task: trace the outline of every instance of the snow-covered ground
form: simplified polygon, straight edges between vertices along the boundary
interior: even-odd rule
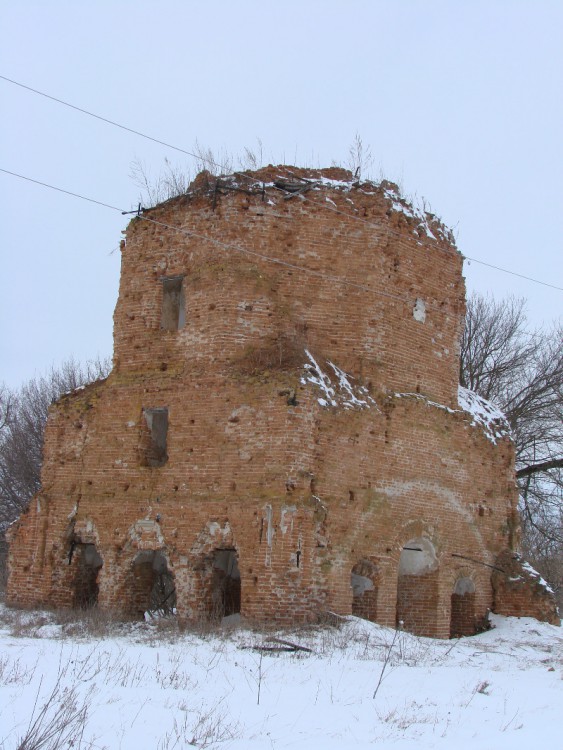
[[[22,613],[0,608],[0,749],[13,750],[36,722],[38,735],[57,719],[67,725],[68,735],[57,747],[108,748],[112,750],[168,750],[194,747],[270,750],[277,748],[334,750],[344,748],[448,749],[495,750],[562,746],[561,714],[563,707],[563,630],[531,619],[492,617],[493,629],[475,637],[449,641],[423,639],[352,618],[337,627],[264,634],[240,628],[207,633],[178,632],[174,627],[150,623],[109,628],[103,626],[85,631],[79,622],[57,623],[49,613]],[[299,644],[312,651],[259,651],[254,646],[282,647],[273,636]],[[83,732],[73,742],[70,731],[82,725]],[[25,750],[40,746],[29,741]]]

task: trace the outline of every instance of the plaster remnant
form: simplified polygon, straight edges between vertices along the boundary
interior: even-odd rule
[[[413,318],[419,322],[424,323],[426,319],[426,307],[425,302],[421,298],[417,298],[413,310]]]
[[[281,510],[280,523],[280,531],[284,536],[288,530],[293,531],[294,518],[297,510],[295,504],[290,506],[283,506]]]

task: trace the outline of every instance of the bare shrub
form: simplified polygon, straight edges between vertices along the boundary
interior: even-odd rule
[[[61,683],[65,672],[59,672],[58,678],[51,692],[38,710],[37,705],[37,697],[27,729],[16,743],[16,750],[61,750],[72,747],[78,748],[83,747],[83,737],[88,711],[89,692],[86,697],[80,697],[76,687],[68,688],[63,688]],[[92,743],[87,743],[87,747],[92,747]]]
[[[0,685],[18,685],[23,686],[29,684],[33,678],[35,667],[24,666],[19,658],[13,659],[7,654],[2,654],[0,657]]]
[[[348,152],[348,160],[346,166],[358,181],[363,178],[368,180],[371,168],[373,167],[373,158],[370,145],[364,143],[360,134],[356,133]]]
[[[243,150],[243,155],[239,159],[239,166],[241,170],[250,170],[255,171],[264,166],[264,161],[263,144],[261,138],[256,138],[257,146],[253,148],[245,146]]]
[[[240,729],[237,723],[232,721],[220,708],[220,703],[209,708],[199,710],[192,719],[189,711],[185,711],[181,719],[174,718],[173,727],[163,736],[158,745],[158,750],[171,750],[188,746],[197,748],[201,750],[234,740],[240,735]]]
[[[193,173],[190,168],[173,164],[169,159],[165,157],[163,170],[154,177],[145,163],[137,159],[130,164],[129,177],[141,191],[139,198],[140,203],[145,207],[152,207],[162,202],[186,193],[193,177]]]
[[[303,366],[304,360],[304,344],[295,338],[281,333],[277,338],[268,340],[259,345],[248,345],[236,363],[237,370],[246,375],[257,375],[267,371],[285,371],[297,369]]]
[[[53,612],[54,621],[62,628],[61,636],[74,638],[83,637],[91,637],[100,638],[115,635],[123,629],[123,624],[115,612],[102,609],[95,606],[84,609],[58,609]]]

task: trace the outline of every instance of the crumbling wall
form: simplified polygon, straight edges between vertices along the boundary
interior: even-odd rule
[[[114,319],[115,343],[114,370],[106,381],[63,397],[51,410],[46,433],[42,492],[12,531],[8,600],[13,603],[76,605],[77,589],[91,591],[99,607],[137,617],[153,598],[161,559],[167,564],[161,599],[174,589],[174,607],[180,618],[197,619],[239,610],[244,617],[290,623],[314,620],[327,611],[358,614],[394,627],[399,619],[414,631],[442,637],[479,621],[493,604],[490,565],[517,540],[513,447],[499,425],[487,430],[457,400],[459,337],[465,309],[460,257],[439,222],[410,213],[391,187],[355,186],[342,172],[299,173],[314,183],[305,200],[274,188],[274,168],[253,175],[256,190],[227,187],[197,190],[154,209],[131,223],[123,247],[120,293]],[[433,551],[431,583],[420,597],[401,561],[412,540]],[[103,564],[87,571],[77,567],[76,545],[92,545]],[[472,614],[451,615],[461,608],[459,579],[472,580]],[[333,204],[338,212],[324,211],[318,201]],[[80,574],[91,582],[77,587]]]
[[[537,572],[516,553],[505,551],[497,558],[493,578],[494,602],[494,611],[501,615],[521,617],[532,617],[556,625],[560,625],[561,620],[552,590]]]

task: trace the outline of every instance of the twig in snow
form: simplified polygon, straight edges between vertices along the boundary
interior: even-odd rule
[[[373,699],[375,699],[378,691],[381,685],[384,675],[386,669],[390,659],[393,648],[399,633],[399,629],[402,623],[399,623],[397,628],[395,630],[394,636],[391,644],[387,651],[382,667],[379,677],[379,679],[373,694]]]

